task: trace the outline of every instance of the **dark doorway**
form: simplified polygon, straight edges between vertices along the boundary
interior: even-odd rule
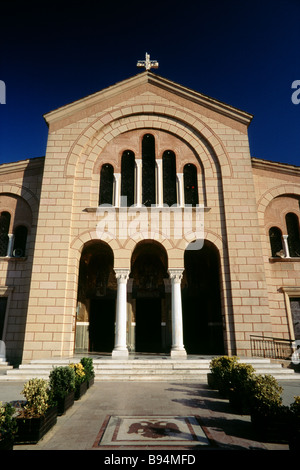
[[[135,348],[136,352],[142,352],[157,353],[161,352],[162,347],[161,328],[161,299],[145,298],[136,300],[136,335]]]
[[[115,299],[104,299],[91,299],[90,314],[89,337],[89,350],[92,352],[112,352],[114,345],[115,303]]]
[[[201,250],[186,250],[185,255],[185,270],[182,285],[183,322],[184,340],[185,347],[188,354],[224,354],[224,345],[221,306],[219,272],[219,253],[213,245],[206,242]]]
[[[81,255],[79,271],[78,296],[78,303],[76,325],[75,352],[111,352],[114,348],[115,316],[115,309],[117,285],[113,267],[114,262],[112,250],[105,242],[99,241],[91,241],[85,245]]]
[[[166,347],[165,338],[167,318],[167,314],[163,299],[165,299],[165,281],[168,277],[167,270],[167,254],[164,248],[158,242],[151,240],[146,240],[137,244],[132,256],[131,278],[133,279],[132,290],[132,299],[135,299],[134,319],[135,323],[135,344],[134,348],[136,352],[153,353],[161,353]]]

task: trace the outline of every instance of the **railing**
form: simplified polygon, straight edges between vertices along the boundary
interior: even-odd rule
[[[251,353],[253,357],[261,357],[275,359],[281,359],[290,360],[294,351],[295,341],[286,339],[279,338],[275,338],[264,336],[260,336],[250,335]]]

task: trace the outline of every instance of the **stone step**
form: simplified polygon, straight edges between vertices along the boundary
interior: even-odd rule
[[[188,380],[206,382],[211,358],[195,359],[191,358],[183,359],[175,359],[167,358],[163,359],[159,357],[151,358],[145,358],[113,359],[109,357],[93,359],[96,381],[146,381],[150,380],[159,381],[177,381]],[[22,364],[16,369],[11,368],[6,370],[6,373],[0,376],[0,381],[26,381],[35,377],[39,377],[48,380],[52,368],[58,366],[64,366],[75,362],[79,362],[81,358],[71,357],[73,358],[56,359],[34,360],[27,364]],[[241,358],[239,362],[252,364],[255,369],[256,373],[273,375],[276,379],[289,380],[300,380],[300,374],[295,373],[294,370],[283,367],[281,364],[272,362],[268,359],[262,358]]]

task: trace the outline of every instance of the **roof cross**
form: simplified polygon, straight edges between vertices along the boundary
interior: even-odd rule
[[[150,53],[149,55],[146,51],[145,60],[139,60],[137,63],[137,67],[145,67],[146,70],[150,70],[152,68],[158,68],[159,64],[156,60],[150,60]]]

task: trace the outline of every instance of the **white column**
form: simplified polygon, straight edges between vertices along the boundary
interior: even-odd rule
[[[9,257],[13,256],[12,255],[14,239],[14,234],[8,234],[9,241],[8,239],[7,255],[5,256]]]
[[[177,173],[178,187],[178,205],[181,207],[183,207],[185,203],[184,196],[184,188],[183,173]]]
[[[161,159],[157,159],[156,161],[157,175],[157,186],[156,184],[157,190],[157,205],[161,207],[163,206],[163,176],[162,165],[162,161]]]
[[[120,203],[121,187],[121,174],[119,173],[115,173],[114,176],[115,180],[114,195],[114,203],[115,207],[120,207]]]
[[[125,269],[115,269],[116,276],[117,280],[117,291],[116,314],[115,341],[114,349],[112,352],[112,357],[128,357],[128,353],[126,337],[127,327],[127,282],[129,274],[129,270]]]
[[[169,269],[169,274],[171,281],[171,293],[172,315],[172,342],[171,357],[186,357],[186,353],[183,342],[183,333],[182,310],[181,291],[182,269]]]
[[[142,204],[142,159],[137,159],[135,160],[136,166],[136,204],[137,206],[141,206]]]
[[[282,235],[283,242],[283,246],[284,252],[286,258],[290,258],[289,248],[288,243],[288,235]]]

